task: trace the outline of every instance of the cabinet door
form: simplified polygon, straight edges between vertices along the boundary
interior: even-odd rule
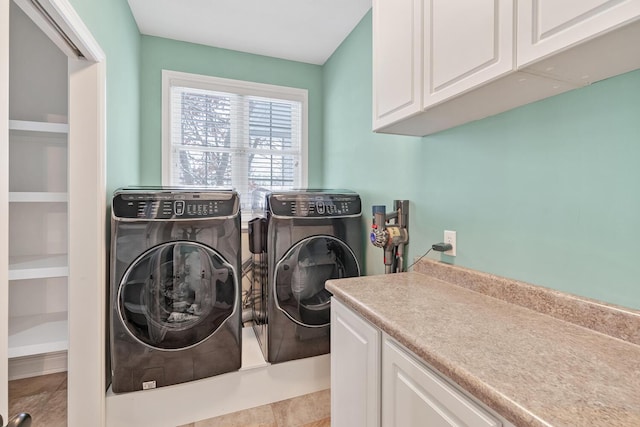
[[[373,0],[373,129],[375,130],[417,113],[421,110],[422,76],[422,51],[421,38],[422,0]]]
[[[454,0],[426,0],[424,8],[424,107],[426,108],[476,87],[514,70],[513,48],[514,44],[514,7],[513,0],[476,0],[472,1]]]
[[[331,308],[331,426],[336,427],[376,427],[380,425],[379,391],[380,387],[380,331],[332,297]]]
[[[493,417],[435,373],[419,362],[402,347],[390,338],[385,337],[382,352],[382,427],[417,427],[421,426],[440,427],[450,426],[461,427],[496,427],[501,426],[501,422]]]
[[[518,28],[517,63],[518,67],[526,66],[533,62],[592,38],[603,34],[610,30],[637,19],[640,15],[640,1],[634,0],[518,0]]]

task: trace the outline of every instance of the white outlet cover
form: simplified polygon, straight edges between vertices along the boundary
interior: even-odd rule
[[[456,231],[446,230],[444,232],[444,243],[449,243],[452,245],[452,249],[448,251],[442,252],[445,254],[451,256],[456,256],[457,251],[455,250],[457,249],[456,242]]]

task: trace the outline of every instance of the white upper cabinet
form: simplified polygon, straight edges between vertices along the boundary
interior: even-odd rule
[[[608,31],[637,19],[640,14],[640,1],[635,0],[518,0],[518,34],[517,57],[518,66],[526,66],[533,62],[603,34]]]
[[[373,120],[375,128],[381,127],[421,111],[422,107],[421,97],[422,93],[422,48],[421,39],[422,29],[421,22],[422,0],[373,0],[373,18],[375,31],[373,33],[373,84],[375,88],[373,95],[374,115]]]
[[[512,71],[514,67],[513,52],[514,39],[513,0],[475,0],[471,2],[456,0],[427,0],[424,9],[424,58],[424,96],[423,107],[429,107]]]
[[[619,0],[615,1],[595,0],[535,0],[521,0],[518,4],[518,34],[517,57],[518,68],[529,73],[581,86],[634,70],[640,67],[639,45],[640,41],[640,0]]]
[[[640,0],[373,0],[373,130],[379,132],[423,136],[499,113],[607,78],[640,68]]]

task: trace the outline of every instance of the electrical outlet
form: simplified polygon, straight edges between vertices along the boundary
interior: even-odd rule
[[[452,256],[456,256],[456,231],[445,230],[444,233],[444,243],[446,243],[451,244],[452,248],[451,250],[443,252],[444,254]]]

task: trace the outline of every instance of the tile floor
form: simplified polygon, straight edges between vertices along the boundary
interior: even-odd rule
[[[330,390],[322,391],[245,410],[185,425],[180,427],[310,427],[330,427]]]
[[[182,427],[330,427],[330,390],[322,391],[209,419],[188,424]],[[32,427],[65,427],[67,415],[66,401],[67,385],[66,373],[58,373],[49,375],[9,381],[9,406],[11,415],[21,412],[29,412],[33,418]]]

